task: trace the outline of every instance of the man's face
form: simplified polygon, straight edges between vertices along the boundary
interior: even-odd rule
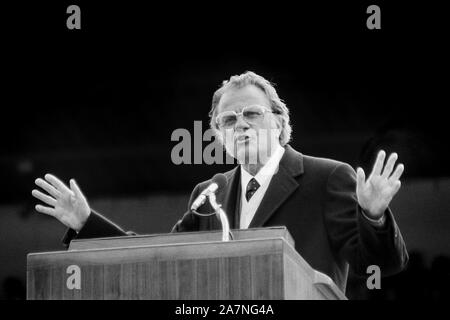
[[[234,125],[227,127],[219,127],[226,150],[230,155],[237,159],[239,163],[256,164],[265,164],[267,160],[272,154],[275,147],[279,144],[280,126],[275,114],[271,113],[271,106],[270,102],[262,90],[253,85],[248,85],[239,89],[230,89],[223,94],[218,105],[216,115],[224,114],[224,112],[233,111],[239,114],[245,107],[248,111],[252,107],[257,106],[264,111],[262,115],[251,118],[248,115],[245,120],[243,115],[238,115],[237,120]]]

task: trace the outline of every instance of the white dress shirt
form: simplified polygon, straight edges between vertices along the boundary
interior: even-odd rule
[[[240,229],[247,229],[251,222],[267,190],[273,176],[277,171],[279,163],[285,151],[285,149],[279,145],[277,145],[276,149],[267,162],[259,171],[255,176],[253,176],[246,171],[242,165],[241,168],[241,200],[240,223]],[[250,199],[248,202],[246,198],[246,189],[249,182],[252,178],[255,178],[260,186]]]

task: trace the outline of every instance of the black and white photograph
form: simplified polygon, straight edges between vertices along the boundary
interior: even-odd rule
[[[274,300],[450,301],[450,189],[448,97],[448,51],[443,8],[430,4],[371,2],[184,2],[180,3],[59,1],[10,4],[4,11],[3,69],[0,168],[0,300],[172,300],[173,306],[166,310],[175,318],[262,315],[285,318]]]

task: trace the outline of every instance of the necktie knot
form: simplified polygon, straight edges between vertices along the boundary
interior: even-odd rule
[[[258,189],[260,186],[256,179],[254,178],[252,178],[249,182],[246,189],[246,198],[248,202],[253,195]]]

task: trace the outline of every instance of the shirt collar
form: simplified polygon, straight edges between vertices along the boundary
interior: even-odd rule
[[[265,184],[276,172],[278,168],[279,163],[285,151],[285,150],[282,146],[278,144],[274,152],[271,156],[267,162],[259,171],[255,176],[250,175],[241,165],[241,180],[245,188],[251,179],[255,178],[260,185]]]

